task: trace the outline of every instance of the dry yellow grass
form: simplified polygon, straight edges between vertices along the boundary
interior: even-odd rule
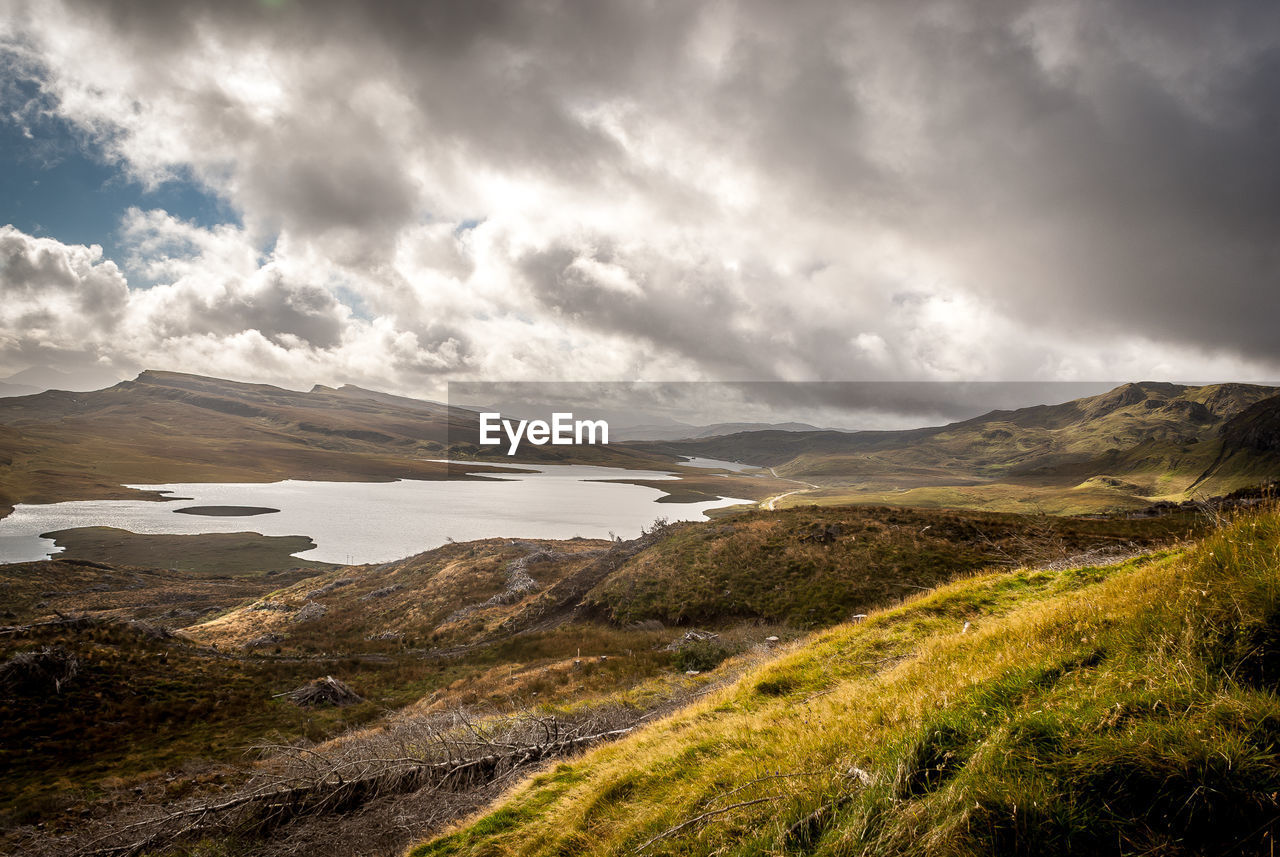
[[[1135,560],[1114,567],[1053,572],[1019,571],[976,576],[872,616],[816,635],[794,651],[744,676],[738,683],[630,738],[527,780],[494,809],[450,835],[415,849],[413,855],[783,854],[1192,853],[1228,834],[1242,850],[1259,845],[1279,816],[1276,746],[1280,709],[1276,696],[1280,578],[1280,516],[1270,513],[1235,525],[1187,552]]]

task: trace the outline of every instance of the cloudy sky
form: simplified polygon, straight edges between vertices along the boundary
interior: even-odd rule
[[[729,2],[605,0],[344,3],[339,0],[0,0],[0,377],[34,366],[126,376],[151,367],[286,385],[344,382],[435,398],[451,380],[1277,380],[1280,372],[1280,3],[1188,0],[1008,2]]]

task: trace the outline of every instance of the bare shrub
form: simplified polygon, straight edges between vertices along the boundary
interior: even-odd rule
[[[72,680],[79,673],[80,663],[76,656],[60,646],[46,646],[38,650],[16,654],[0,666],[0,695],[8,696],[47,693],[60,693],[64,685]]]

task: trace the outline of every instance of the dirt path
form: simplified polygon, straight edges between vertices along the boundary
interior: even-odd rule
[[[798,489],[772,496],[760,502],[760,507],[765,510],[775,511],[777,502],[786,497],[812,490],[817,490],[820,486],[800,480],[791,479],[784,477],[779,477],[773,467],[768,468],[774,478],[797,483],[807,487]]]

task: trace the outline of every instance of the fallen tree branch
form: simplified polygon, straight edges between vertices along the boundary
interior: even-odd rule
[[[113,829],[71,853],[92,857],[130,857],[192,837],[251,831],[260,837],[281,825],[307,815],[340,812],[353,809],[381,795],[406,793],[428,788],[444,791],[461,791],[486,784],[539,761],[570,753],[594,743],[616,739],[634,731],[632,726],[524,744],[486,739],[474,723],[465,723],[474,738],[464,742],[466,747],[496,748],[500,751],[433,761],[415,756],[338,758],[318,767],[316,757],[324,757],[309,748],[288,748],[289,753],[308,756],[309,779],[299,784],[270,783],[218,803],[200,803]],[[557,725],[554,730],[541,723],[543,734],[563,734]],[[138,838],[135,833],[152,831]]]

